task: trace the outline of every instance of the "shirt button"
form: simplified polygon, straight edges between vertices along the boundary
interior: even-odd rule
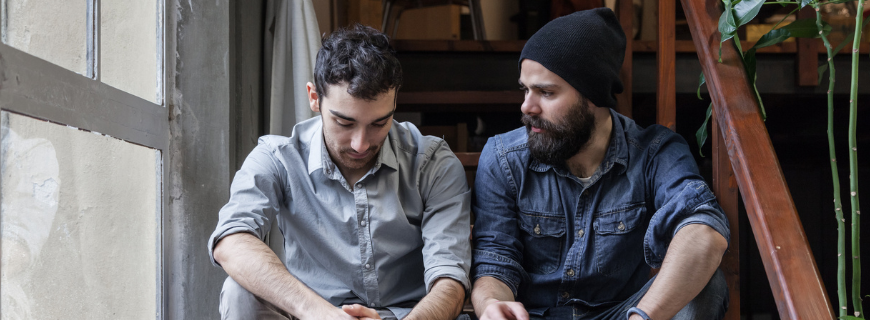
[[[366,225],[366,221],[361,221],[360,224],[361,226],[365,227]]]
[[[583,191],[582,195],[584,196],[588,196],[589,192],[590,191],[586,190],[584,191]]]
[[[626,229],[626,228],[623,222],[620,222],[618,226],[617,227],[618,230],[623,231]]]
[[[575,273],[573,269],[570,269],[566,272],[567,276],[572,277],[576,274]]]
[[[541,229],[538,223],[534,229],[535,234],[540,235],[541,233]]]
[[[561,296],[566,299],[570,297],[569,293],[567,292],[562,292]]]
[[[578,236],[579,237],[583,237],[585,234],[585,230],[583,229],[581,229],[577,232]]]
[[[361,183],[357,183],[356,186],[357,189],[362,188],[362,184]]]
[[[371,265],[369,264],[365,264],[365,266],[363,266],[367,269],[370,269],[371,267]]]

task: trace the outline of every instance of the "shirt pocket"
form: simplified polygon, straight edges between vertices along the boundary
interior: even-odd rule
[[[521,211],[519,215],[519,225],[524,246],[523,255],[523,266],[526,271],[530,273],[543,274],[549,274],[554,272],[558,269],[561,258],[562,246],[565,240],[565,226],[566,222],[564,217],[533,212]]]
[[[636,269],[637,265],[643,257],[643,242],[644,232],[642,226],[646,210],[644,203],[635,203],[615,210],[599,213],[595,215],[593,226],[595,233],[594,245],[596,266],[599,273],[606,275],[611,275],[627,276]],[[622,275],[622,271],[628,274]]]

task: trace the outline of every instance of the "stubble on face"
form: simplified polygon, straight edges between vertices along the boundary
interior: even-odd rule
[[[351,157],[350,154],[356,154],[355,150],[347,146],[343,147],[324,132],[324,140],[327,146],[327,150],[333,162],[340,167],[352,170],[359,170],[370,166],[374,164],[375,159],[378,155],[383,142],[377,145],[373,145],[368,148],[366,156],[363,158],[359,158]]]
[[[528,135],[528,146],[532,157],[542,163],[555,166],[564,165],[567,160],[585,148],[588,144],[595,129],[595,120],[587,99],[581,96],[579,101],[568,109],[568,113],[555,123],[546,120],[538,116],[523,115],[521,120],[526,127]],[[542,132],[532,132],[530,127],[543,128]]]

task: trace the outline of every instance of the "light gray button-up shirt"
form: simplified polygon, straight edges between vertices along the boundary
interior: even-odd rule
[[[220,210],[218,224],[209,241],[209,253],[214,265],[213,248],[222,237],[239,232],[248,232],[264,240],[270,229],[270,222],[275,218],[283,235],[285,254],[281,259],[292,274],[334,305],[357,303],[376,308],[390,308],[401,320],[428,291],[437,278],[446,277],[460,281],[467,291],[471,288],[468,276],[471,257],[469,240],[470,228],[470,194],[463,167],[442,139],[423,135],[411,124],[394,121],[373,168],[351,188],[329,156],[323,141],[321,117],[316,117],[295,125],[291,137],[263,136],[232,181],[230,201]]]

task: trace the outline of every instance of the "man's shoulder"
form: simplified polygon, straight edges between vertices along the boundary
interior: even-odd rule
[[[685,143],[685,141],[680,135],[664,126],[655,124],[645,127],[640,126],[633,120],[619,114],[615,119],[619,123],[627,143],[635,150],[645,151],[656,150],[665,142],[677,140],[678,142]]]
[[[489,139],[488,144],[491,144],[495,151],[502,154],[511,152],[528,150],[528,133],[525,127],[521,127],[501,134],[498,134]]]
[[[431,136],[423,135],[415,125],[409,122],[400,122],[394,121],[388,136],[397,156],[415,157],[419,156],[430,157],[443,145],[447,148],[446,143],[442,138]]]

